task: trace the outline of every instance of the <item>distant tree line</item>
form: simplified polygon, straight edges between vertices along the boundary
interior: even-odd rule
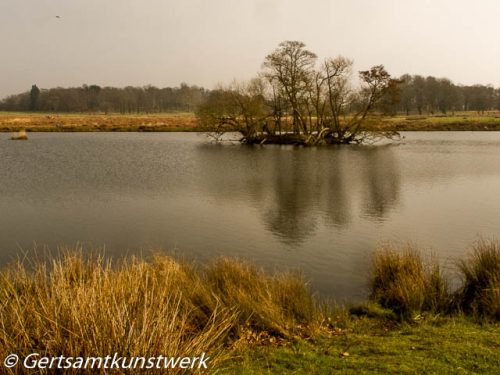
[[[137,113],[155,113],[181,111],[186,112],[193,112],[210,96],[210,91],[199,86],[182,83],[179,87],[172,87],[160,88],[150,85],[141,87],[128,86],[124,88],[106,87],[85,84],[80,87],[40,89],[34,84],[30,90],[20,94],[10,95],[0,101],[0,110],[7,111],[77,112],[97,113],[95,112],[128,114]],[[401,76],[399,85],[400,91],[399,102],[390,104],[386,102],[386,109],[390,109],[395,112],[426,114],[446,113],[457,111],[476,111],[480,113],[490,110],[500,110],[500,88],[495,88],[491,85],[482,85],[478,84],[467,86],[453,83],[450,79],[405,74]],[[286,112],[286,107],[282,104],[281,112]],[[275,96],[276,101],[283,100],[279,96]],[[290,111],[291,116],[296,112]]]
[[[434,114],[440,112],[444,114],[456,111],[476,111],[480,113],[489,110],[500,110],[500,88],[495,89],[492,85],[483,85],[477,84],[469,86],[455,84],[450,80],[446,78],[436,78],[431,76],[425,77],[418,75],[412,75],[406,74],[400,77],[400,100],[394,107],[395,111],[404,112],[409,115],[411,111],[421,114]]]
[[[0,110],[9,111],[77,112],[82,112],[97,113],[95,112],[130,114],[135,113],[153,113],[178,111],[193,112],[208,94],[208,90],[197,86],[183,83],[178,87],[158,88],[150,85],[142,87],[136,87],[128,86],[124,88],[106,87],[101,87],[97,85],[84,85],[80,87],[40,89],[34,84],[30,91],[15,95],[11,95],[0,101]]]

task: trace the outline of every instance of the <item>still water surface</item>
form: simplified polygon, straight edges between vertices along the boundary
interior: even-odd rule
[[[489,237],[500,236],[500,133],[486,132],[407,132],[403,141],[390,145],[307,148],[287,146],[245,146],[237,144],[212,145],[201,135],[193,133],[31,133],[29,141],[9,141],[10,134],[0,132],[0,265],[4,265],[22,249],[31,250],[34,242],[55,249],[58,244],[104,246],[107,254],[118,256],[137,252],[152,246],[160,246],[165,250],[177,249],[178,253],[202,262],[212,256],[221,254],[253,259],[268,269],[296,268],[304,272],[315,290],[326,296],[342,299],[356,300],[364,297],[371,250],[382,241],[415,241],[423,248],[431,248],[445,262],[450,263],[462,255],[478,235]]]

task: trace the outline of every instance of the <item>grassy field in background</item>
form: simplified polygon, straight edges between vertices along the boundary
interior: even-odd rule
[[[193,113],[181,112],[177,113],[145,114],[83,114],[68,113],[58,114],[51,113],[11,112],[0,112],[0,131],[7,132],[20,131],[18,130],[51,132],[56,131],[156,131],[161,132],[184,131],[202,131],[196,118]],[[493,131],[500,130],[500,111],[490,111],[483,114],[469,111],[446,114],[424,115],[412,114],[408,115],[400,114],[395,116],[375,117],[367,120],[366,125],[367,130],[381,130],[394,129],[400,131]]]
[[[48,132],[83,131],[164,131],[168,132],[177,131],[198,131],[198,126],[197,121],[193,114],[182,112],[178,113],[146,114],[132,114],[128,115],[116,114],[82,114],[68,113],[64,114],[44,113],[32,113],[0,112],[0,131],[7,132],[18,131],[24,129],[29,132],[34,131]]]
[[[30,117],[51,116],[63,118],[80,117],[98,116],[113,117],[127,117],[131,118],[138,117],[142,118],[145,117],[192,117],[195,115],[191,112],[175,112],[153,113],[138,113],[140,114],[134,112],[130,114],[112,113],[63,113],[41,112],[20,112],[4,111],[0,111],[0,118],[5,116],[9,117],[13,116],[16,117]]]
[[[370,120],[370,126],[375,129],[379,128],[389,128],[394,127],[399,131],[489,131],[500,130],[500,111],[492,111],[481,113],[470,111],[466,112],[456,112],[453,114],[420,115],[416,114],[407,115],[399,114],[395,116],[385,117],[380,120]]]

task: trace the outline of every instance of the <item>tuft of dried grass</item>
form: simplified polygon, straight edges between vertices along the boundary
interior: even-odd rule
[[[27,140],[28,138],[25,130],[21,130],[17,132],[14,132],[13,137],[12,135],[12,140]]]
[[[466,259],[460,261],[458,265],[463,280],[463,284],[461,288],[457,293],[460,306],[465,313],[496,319],[500,319],[500,242],[497,240],[487,240],[481,239],[472,244],[472,250]]]
[[[317,314],[316,304],[302,274],[293,272],[280,273],[270,276],[252,263],[222,257],[209,264],[205,270],[207,281],[212,287],[215,293],[226,307],[240,311],[239,321],[240,327],[250,326],[259,331],[265,331],[280,337],[289,337],[294,335],[298,326],[311,328]]]
[[[370,299],[384,307],[392,310],[397,314],[406,318],[413,316],[424,311],[430,311],[436,313],[447,311],[450,305],[450,298],[448,282],[441,271],[437,258],[431,257],[426,263],[422,258],[421,254],[415,245],[408,244],[400,248],[390,243],[379,246],[374,252],[370,285]]]

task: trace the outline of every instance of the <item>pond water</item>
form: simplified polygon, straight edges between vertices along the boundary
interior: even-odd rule
[[[0,265],[5,265],[23,250],[32,251],[34,243],[55,250],[59,244],[105,247],[106,254],[117,256],[146,251],[152,246],[176,252],[201,262],[220,254],[252,259],[269,270],[291,268],[303,271],[314,289],[325,296],[354,301],[364,298],[371,252],[378,243],[385,241],[412,241],[436,253],[445,264],[452,264],[479,235],[488,238],[500,235],[500,133],[488,132],[407,132],[401,142],[371,146],[343,146],[327,148],[308,148],[276,145],[256,146],[210,143],[202,134],[188,133],[29,133],[29,141],[10,141],[10,134],[0,132]]]

